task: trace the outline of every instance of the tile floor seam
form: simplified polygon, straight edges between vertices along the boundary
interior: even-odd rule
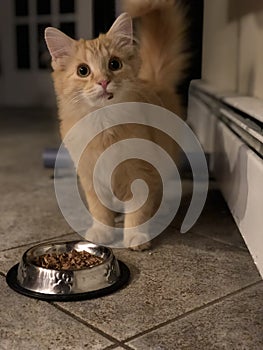
[[[54,302],[49,302],[50,305],[63,312],[74,319],[75,320],[86,326],[88,328],[102,336],[108,340],[114,343],[112,346],[115,345],[116,347],[118,346],[122,346],[122,345],[121,341],[108,334],[104,332],[98,328],[85,321],[80,317],[70,312]],[[124,345],[127,347],[127,346],[125,343]],[[130,350],[129,346],[128,349]]]
[[[262,283],[263,285],[263,280],[261,279],[237,290],[227,294],[219,298],[213,300],[207,303],[188,311],[184,313],[169,320],[168,320],[146,330],[124,340],[120,343],[121,346],[126,343],[134,340],[152,332],[157,330],[174,322],[180,321],[180,320],[185,318],[193,314],[206,309],[219,303],[224,301],[233,296],[235,296],[243,292],[244,291]]]
[[[211,237],[211,236],[189,230],[188,232],[192,234],[201,236],[218,243],[221,244],[229,246],[234,247],[242,251],[247,251],[249,250],[245,247],[238,246],[229,242],[222,241],[213,237]]]
[[[119,348],[117,347],[122,347],[123,349],[130,350],[134,350],[134,349],[130,347],[126,344],[122,343],[118,343],[120,344],[111,345],[103,349],[104,350],[113,350]]]
[[[20,248],[22,248],[30,245],[34,245],[42,243],[50,242],[54,240],[62,238],[68,235],[76,234],[76,232],[74,231],[70,231],[70,232],[56,236],[52,238],[47,239],[38,241],[34,241],[27,243],[12,247],[2,250],[0,250],[0,254],[3,253]]]

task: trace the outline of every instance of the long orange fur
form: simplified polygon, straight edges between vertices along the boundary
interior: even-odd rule
[[[149,103],[159,105],[168,109],[183,117],[184,113],[180,97],[175,91],[175,86],[181,82],[189,57],[185,50],[187,42],[186,38],[187,24],[185,17],[185,11],[179,3],[172,0],[125,0],[124,9],[127,13],[122,15],[117,19],[108,33],[102,34],[96,39],[75,41],[54,28],[47,28],[45,36],[48,47],[52,57],[53,77],[58,105],[61,135],[62,140],[73,125],[89,113],[102,107],[112,104],[132,101]],[[177,149],[173,142],[166,136],[149,127],[141,127],[135,124],[117,127],[104,132],[96,137],[89,146],[85,149],[78,167],[78,174],[83,187],[91,214],[97,219],[110,226],[114,226],[115,213],[110,210],[100,203],[93,188],[92,179],[93,168],[99,155],[114,142],[132,137],[144,138],[158,143],[169,152],[176,162],[177,156]],[[131,198],[130,183],[137,178],[145,179],[149,187],[149,197],[143,207],[138,211],[125,215],[124,226],[124,242],[126,246],[136,250],[143,250],[149,248],[148,233],[143,231],[140,235],[125,235],[125,228],[136,226],[144,222],[153,215],[160,202],[161,194],[161,182],[158,175],[151,165],[139,160],[130,160],[120,165],[118,171],[114,172],[112,180],[113,193],[120,199],[125,201]],[[95,228],[88,233],[94,242],[108,244],[113,238],[110,233],[101,232]],[[139,18],[139,44],[134,44],[132,39],[131,20],[130,16]],[[122,63],[121,69],[114,71],[108,70],[108,62],[111,57],[118,57]],[[82,64],[87,64],[90,68],[90,74],[84,78],[77,75],[77,67]],[[100,81],[110,81],[107,88],[113,98],[107,98],[111,95],[101,96],[102,89]]]

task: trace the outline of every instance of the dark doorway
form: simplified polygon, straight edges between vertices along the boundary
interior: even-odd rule
[[[178,88],[179,92],[183,94],[185,104],[187,104],[188,98],[188,91],[191,80],[196,79],[201,79],[202,70],[202,48],[203,26],[203,20],[204,0],[184,0],[183,3],[187,6],[188,10],[188,16],[190,25],[189,32],[189,42],[190,40],[189,50],[191,54],[191,62],[188,70],[186,73],[186,77],[182,84]]]
[[[93,0],[93,36],[96,37],[101,33],[104,33],[108,31],[115,19],[115,0]]]

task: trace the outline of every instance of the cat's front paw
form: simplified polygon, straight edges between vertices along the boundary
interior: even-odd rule
[[[149,242],[146,243],[130,247],[131,250],[136,251],[142,251],[149,250],[151,247],[151,243]]]
[[[102,245],[108,245],[114,242],[114,235],[113,230],[109,228],[105,229],[106,230],[96,227],[90,227],[92,228],[88,229],[85,235],[85,239],[95,244]]]
[[[150,249],[151,245],[150,239],[148,235],[146,234],[141,233],[138,233],[134,234],[125,234],[124,239],[124,243],[125,247],[130,249],[134,251],[142,251]]]

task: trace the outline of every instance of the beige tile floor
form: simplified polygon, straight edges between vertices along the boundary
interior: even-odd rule
[[[42,149],[59,145],[57,125],[51,111],[37,110],[1,110],[0,115],[0,190],[1,198],[0,239],[0,349],[9,350],[17,349],[62,350],[102,349],[179,350],[216,349],[235,350],[263,350],[263,283],[223,199],[215,183],[211,183],[208,199],[203,214],[189,233],[182,235],[178,230],[181,216],[188,201],[187,193],[184,198],[181,212],[173,223],[154,243],[153,249],[149,252],[138,253],[120,249],[115,250],[116,256],[127,264],[131,271],[131,280],[127,286],[114,294],[102,298],[87,301],[67,303],[48,303],[27,298],[12,291],[5,282],[5,274],[18,261],[25,250],[38,242],[62,238],[74,239],[76,237],[61,215],[54,196],[52,171],[43,168],[41,157]]]

